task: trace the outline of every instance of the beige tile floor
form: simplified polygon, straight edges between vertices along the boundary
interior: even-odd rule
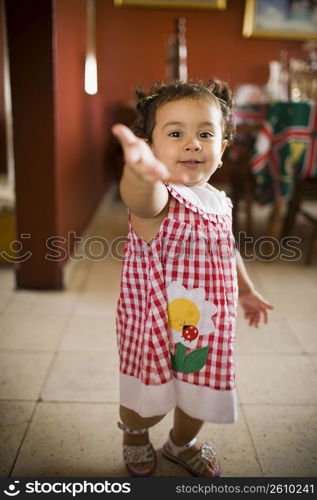
[[[118,406],[118,364],[115,339],[115,307],[119,289],[120,261],[118,257],[90,260],[84,259],[69,263],[66,270],[67,288],[62,292],[15,291],[12,268],[0,268],[0,364],[0,416],[0,476],[27,477],[117,477],[127,475],[121,459],[121,434],[116,426]],[[205,424],[201,436],[214,442],[223,465],[224,477],[274,477],[317,476],[317,318],[316,295],[317,287],[316,264],[306,268],[301,262],[275,262],[252,261],[248,265],[249,272],[260,291],[276,305],[270,323],[255,330],[247,326],[239,313],[237,350],[239,421],[232,425]],[[111,241],[126,234],[126,211],[119,202],[111,202],[107,196],[100,206],[84,239],[97,235]],[[151,432],[153,444],[157,449],[161,447],[171,426],[172,414],[168,414]],[[188,476],[187,472],[159,455],[156,476]],[[100,242],[89,245],[91,255],[101,254]],[[123,249],[119,238],[116,242],[118,255]],[[76,254],[82,255],[80,246]]]

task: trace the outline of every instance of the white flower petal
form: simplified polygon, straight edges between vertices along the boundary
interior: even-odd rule
[[[172,337],[172,341],[173,343],[177,343],[183,340],[182,336],[182,332],[177,331],[172,329],[171,332]]]
[[[200,335],[208,335],[214,331],[215,327],[213,321],[209,318],[203,318],[199,323],[197,326]]]
[[[186,292],[188,293],[187,294],[186,297],[187,298],[198,304],[199,304],[204,301],[205,301],[205,290],[202,288],[196,288]]]
[[[185,346],[191,349],[195,349],[198,341],[199,335],[197,338],[191,341],[188,341],[182,338],[181,343]]]
[[[205,335],[210,333],[214,331],[214,324],[211,318],[212,318],[213,314],[217,311],[216,305],[215,307],[213,303],[205,301],[201,304],[200,311],[201,313],[200,320],[197,326],[198,329],[200,334]]]
[[[211,315],[212,317],[218,310],[217,306],[215,306],[215,304],[211,302],[207,303],[210,305]]]
[[[180,283],[176,281],[170,283],[167,287],[167,294],[168,300],[169,302],[177,298],[181,298],[187,296],[187,291],[185,287]]]

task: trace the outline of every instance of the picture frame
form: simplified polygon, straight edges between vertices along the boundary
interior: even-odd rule
[[[291,40],[313,40],[317,39],[317,0],[246,0],[242,33],[244,37],[252,38],[286,39]]]
[[[190,9],[206,9],[225,10],[227,5],[227,0],[114,0],[114,6],[119,7],[134,7],[157,8],[170,8],[177,9],[175,8]]]

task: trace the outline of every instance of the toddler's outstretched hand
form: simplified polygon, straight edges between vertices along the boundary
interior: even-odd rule
[[[268,321],[268,310],[274,309],[274,306],[266,301],[264,299],[258,292],[254,291],[247,294],[240,296],[239,299],[240,304],[244,312],[244,318],[249,321],[249,326],[253,326],[258,327],[261,320],[261,315],[263,315],[265,325]]]
[[[187,176],[183,174],[171,176],[166,166],[155,157],[151,149],[143,139],[139,138],[127,127],[121,124],[117,124],[112,127],[112,132],[119,140],[123,149],[125,162],[134,172],[139,178],[145,181],[152,182],[159,180],[180,183],[186,182]]]

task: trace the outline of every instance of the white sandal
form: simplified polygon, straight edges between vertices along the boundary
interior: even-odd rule
[[[179,454],[195,445],[197,438],[195,437],[188,443],[180,446],[176,445],[172,440],[170,432],[169,438],[162,448],[162,454],[170,460],[182,465],[194,475],[200,477],[218,477],[222,472],[219,460],[216,460],[217,469],[210,473],[203,473],[209,464],[210,468],[210,463],[216,456],[216,452],[213,446],[210,443],[204,442],[200,448],[194,456],[186,460],[179,457]]]
[[[123,444],[123,459],[127,469],[131,475],[141,477],[145,477],[151,475],[154,471],[156,467],[157,460],[155,450],[150,442],[145,445],[131,445]],[[119,428],[128,434],[133,435],[139,435],[144,434],[149,430],[146,428],[138,430],[132,430],[128,428],[124,423],[118,422],[117,424]],[[141,463],[148,463],[148,467],[141,472],[138,468],[134,468],[133,465],[139,464]]]

